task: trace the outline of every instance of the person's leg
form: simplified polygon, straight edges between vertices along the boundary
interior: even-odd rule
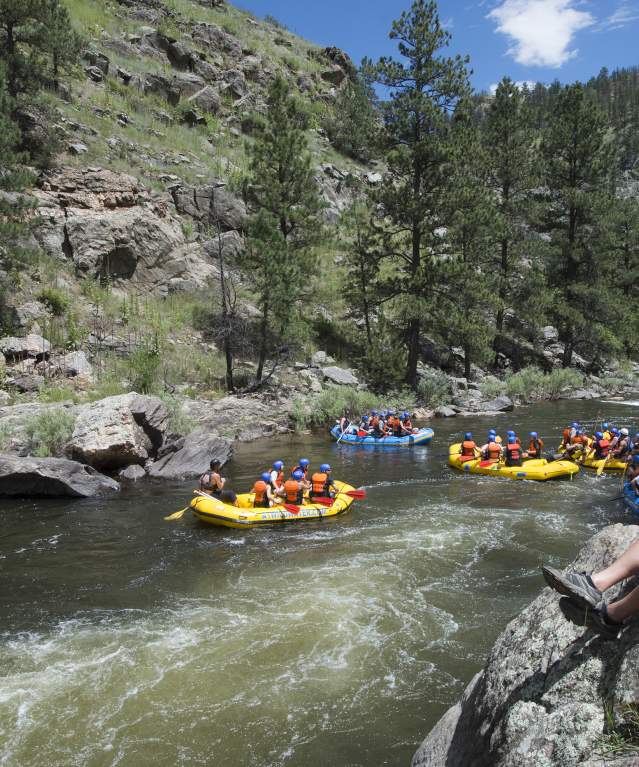
[[[621,623],[626,619],[639,613],[639,587],[637,587],[626,596],[618,601],[607,604],[607,614],[610,619],[617,623]]]
[[[629,577],[639,573],[639,541],[637,541],[628,548],[624,554],[611,565],[604,570],[591,576],[592,581],[597,589],[602,592],[619,582]]]

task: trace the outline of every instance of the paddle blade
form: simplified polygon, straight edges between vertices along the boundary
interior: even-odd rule
[[[478,465],[483,468],[485,468],[494,465],[493,461],[487,460],[485,461],[480,461]]]
[[[188,509],[190,507],[187,507],[163,518],[167,521],[173,521],[181,519],[182,517]]]
[[[607,461],[603,461],[598,467],[596,472],[596,476],[601,476],[605,468],[606,462]]]
[[[362,499],[366,498],[366,491],[362,489],[356,489],[358,490],[347,491],[344,493],[348,496],[355,499]]]
[[[300,507],[295,505],[289,504],[284,504],[284,508],[291,513],[295,515],[298,515],[301,509]]]
[[[333,499],[327,498],[317,498],[317,497],[312,499],[313,503],[316,503],[325,506],[329,507],[333,505]]]

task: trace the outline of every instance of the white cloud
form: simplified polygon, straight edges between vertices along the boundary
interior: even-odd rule
[[[635,21],[639,20],[639,9],[638,7],[627,2],[620,2],[616,10],[602,23],[605,29],[619,29]]]
[[[517,81],[514,83],[521,91],[526,85],[531,92],[535,87],[538,81],[527,80],[525,81]],[[495,95],[498,87],[498,83],[494,83],[489,86],[489,91],[491,95]]]
[[[557,68],[576,55],[577,51],[570,48],[576,32],[595,23],[595,19],[591,13],[576,9],[577,0],[504,0],[489,13],[489,17],[497,22],[497,30],[507,36],[512,41],[508,52],[519,64],[542,66]]]

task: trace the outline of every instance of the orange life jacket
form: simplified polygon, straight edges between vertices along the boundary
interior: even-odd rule
[[[284,482],[284,476],[283,471],[279,471],[276,478],[275,483],[275,488],[279,489],[283,486]]]
[[[379,425],[379,416],[375,416],[371,418],[370,423],[371,427],[374,429],[378,427]]]
[[[329,489],[329,478],[327,473],[318,472],[312,475],[311,481],[312,485],[311,492],[313,496],[323,497],[328,495]]]
[[[465,457],[474,457],[476,449],[476,443],[471,440],[467,440],[462,443],[462,450],[461,455]]]
[[[521,458],[521,448],[519,444],[515,443],[516,444],[509,444],[505,447],[507,460],[514,461],[519,461]]]
[[[396,416],[390,419],[390,425],[395,436],[401,436],[401,422],[400,418]]]
[[[566,445],[570,443],[571,428],[566,427],[563,431],[563,444]]]
[[[609,440],[605,439],[602,439],[595,442],[594,445],[596,456],[599,460],[601,458],[605,458],[609,455],[610,445]]]
[[[404,428],[408,431],[412,431],[412,423],[410,419],[411,418],[407,418],[403,423]]]
[[[289,479],[284,484],[285,495],[287,503],[296,504],[301,504],[303,501],[303,488],[301,483],[293,479]]]
[[[265,501],[267,498],[267,483],[262,480],[257,480],[253,487],[253,491],[255,495],[255,501],[256,503]]]
[[[543,440],[531,438],[529,447],[528,452],[529,457],[540,458],[542,457],[542,452],[544,445]]]
[[[501,456],[502,452],[499,444],[495,442],[488,443],[487,455],[489,460],[498,460]]]

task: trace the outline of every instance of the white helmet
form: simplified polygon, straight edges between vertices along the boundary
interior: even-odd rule
[[[620,430],[620,434],[624,436],[628,436],[629,435],[629,431],[627,428],[623,428]]]

